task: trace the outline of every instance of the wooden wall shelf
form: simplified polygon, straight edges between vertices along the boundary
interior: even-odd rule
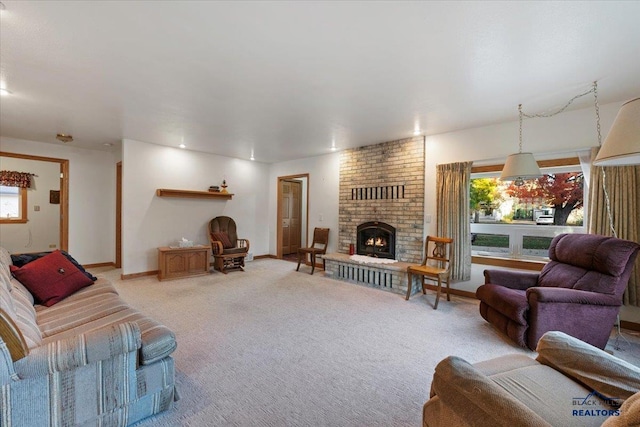
[[[232,199],[233,194],[229,193],[224,193],[204,191],[181,190],[171,189],[157,189],[155,194],[159,197],[169,197],[192,198],[215,199],[223,199],[228,200]]]

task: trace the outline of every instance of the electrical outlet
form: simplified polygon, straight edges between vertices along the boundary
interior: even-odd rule
[[[319,214],[319,222],[322,222],[323,220],[323,214]]]
[[[55,244],[49,244],[49,248],[55,248],[58,246]]]
[[[426,224],[427,223],[431,223],[432,219],[432,215],[430,214],[426,214],[424,218]]]
[[[40,211],[40,206],[38,205],[34,205],[34,211]]]

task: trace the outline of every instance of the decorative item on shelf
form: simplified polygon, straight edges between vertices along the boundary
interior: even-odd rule
[[[220,187],[218,186],[210,186],[208,190],[210,192],[220,192]]]
[[[228,186],[225,179],[224,181],[223,179],[221,187],[223,189],[220,191],[222,194],[226,194],[228,193],[227,188]]]
[[[186,238],[183,237],[178,243],[180,243],[177,245],[181,248],[189,248],[194,246],[194,242],[186,239]]]
[[[354,255],[355,251],[355,249],[354,244],[349,244],[349,255]]]

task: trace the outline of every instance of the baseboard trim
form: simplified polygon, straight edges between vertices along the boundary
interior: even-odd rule
[[[628,329],[628,330],[639,331],[640,333],[640,324],[638,323],[621,320],[620,323],[621,328]]]
[[[83,267],[85,268],[89,268],[108,267],[114,267],[115,269],[115,263],[113,262],[103,262],[103,263],[83,264]]]
[[[451,295],[455,295],[469,298],[476,299],[475,292],[473,292],[461,290],[450,288],[449,292]],[[437,285],[425,284],[425,288],[437,292]],[[442,290],[442,294],[446,294],[446,287],[447,286],[443,285]]]
[[[255,256],[254,259],[266,258],[273,259],[281,259],[283,258],[278,258],[277,255],[270,254],[266,254],[266,255]],[[307,260],[302,262],[309,266],[311,266],[311,264],[307,257]],[[321,262],[316,262],[316,266],[322,267],[322,262],[320,261]]]
[[[155,271],[139,272],[141,273],[125,274],[127,275],[121,274],[121,277],[120,275],[121,280],[128,280],[137,278],[141,277],[157,275],[158,274],[158,270],[153,270]]]

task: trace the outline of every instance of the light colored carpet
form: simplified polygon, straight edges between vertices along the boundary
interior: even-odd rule
[[[117,280],[121,270],[97,271],[112,280],[125,301],[171,328],[177,335],[178,347],[174,354],[177,372],[177,382],[181,398],[172,410],[142,422],[140,426],[421,426],[422,405],[428,398],[433,369],[440,360],[449,355],[458,355],[472,363],[508,353],[535,354],[515,346],[480,317],[476,300],[452,296],[452,301],[441,300],[438,310],[432,310],[434,294],[415,295],[408,302],[400,295],[325,278],[321,270],[312,276],[306,271],[295,272],[295,265],[289,262],[264,259],[247,263],[246,272],[214,273],[209,276],[162,282],[153,277],[124,281]]]

